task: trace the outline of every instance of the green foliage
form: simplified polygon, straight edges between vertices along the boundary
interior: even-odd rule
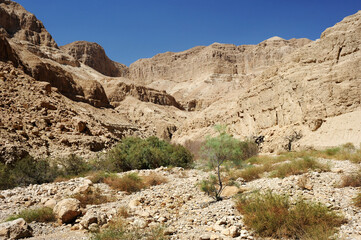
[[[55,161],[58,166],[60,171],[59,175],[66,176],[78,176],[82,174],[89,172],[92,168],[93,167],[82,158],[74,154],[70,154],[69,156],[61,158],[56,159],[56,161]]]
[[[162,166],[177,166],[187,168],[191,166],[192,162],[192,156],[188,150],[179,145],[173,145],[156,137],[150,137],[144,140],[144,139],[132,137],[128,137],[121,140],[123,141],[109,151],[106,162],[111,163],[107,165],[110,167],[109,171],[128,171],[134,169],[153,169]]]
[[[6,164],[0,163],[0,189],[5,189],[14,187],[19,186],[23,186],[31,184],[40,184],[45,182],[49,182],[53,181],[58,173],[56,166],[52,165],[46,160],[41,159],[37,160],[30,156],[28,156],[11,164]]]
[[[239,140],[235,139],[229,134],[226,131],[226,127],[219,125],[214,128],[218,131],[218,136],[214,137],[207,137],[204,146],[203,150],[203,154],[210,168],[215,170],[217,176],[210,175],[208,180],[203,180],[200,184],[200,189],[205,192],[209,195],[213,197],[217,201],[222,200],[221,194],[228,182],[225,182],[222,173],[222,164],[227,162],[231,162],[235,166],[240,167],[243,155],[241,147],[241,143]],[[244,149],[246,145],[248,144],[245,144]]]
[[[241,142],[230,135],[226,131],[226,127],[224,126],[218,125],[215,127],[218,133],[218,136],[214,137],[207,136],[203,151],[205,157],[208,161],[211,167],[215,168],[220,165],[225,161],[230,161],[236,165],[239,166],[241,162],[242,158]]]
[[[13,215],[7,218],[6,221],[11,221],[20,218],[22,218],[28,223],[35,221],[38,222],[51,222],[55,221],[55,216],[52,209],[47,207],[40,207],[42,208],[28,209],[22,210],[19,214]]]
[[[336,232],[335,228],[338,227],[345,222],[344,218],[320,203],[307,202],[302,199],[298,199],[294,204],[291,204],[288,197],[268,192],[263,194],[258,192],[246,196],[244,195],[239,197],[236,202],[236,207],[240,213],[244,216],[244,222],[262,237],[285,238],[308,239],[329,239],[330,236]]]

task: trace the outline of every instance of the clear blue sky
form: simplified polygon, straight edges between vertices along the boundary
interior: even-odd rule
[[[355,0],[198,0],[16,0],[40,19],[59,45],[64,45],[77,40],[84,40],[98,43],[103,46],[108,56],[115,61],[128,65],[140,58],[148,58],[160,53],[170,51],[174,52],[181,51],[200,45],[209,45],[215,42],[237,44],[256,44],[273,36],[279,36],[286,39],[306,37],[313,40],[317,39],[324,30],[361,9],[361,0]]]

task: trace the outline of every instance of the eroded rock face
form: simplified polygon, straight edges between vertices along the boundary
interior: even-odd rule
[[[164,91],[160,91],[153,89],[135,85],[136,84],[127,84],[123,82],[111,81],[103,85],[105,85],[108,97],[111,102],[113,106],[118,106],[120,102],[124,100],[126,96],[131,96],[136,98],[144,102],[150,102],[155,104],[169,106],[173,106],[179,109],[183,110],[183,107],[178,103],[174,97],[168,94]]]
[[[8,0],[0,0],[0,27],[4,29],[9,37],[14,38],[18,40],[24,40],[36,45],[43,45],[51,47],[57,48],[57,44],[52,37],[47,31],[41,21],[40,21],[32,14],[25,10],[22,6],[15,2]]]
[[[71,43],[61,47],[62,50],[72,56],[79,61],[103,74],[107,76],[114,77],[126,77],[128,74],[128,68],[124,65],[113,61],[108,58],[104,50],[99,44],[91,42],[81,41],[77,41],[72,43]]]
[[[189,136],[192,131],[196,135],[205,133],[213,124],[218,123],[228,124],[232,132],[237,136],[264,135],[268,151],[282,148],[286,143],[286,137],[296,131],[301,131],[304,137],[312,132],[316,135],[319,124],[329,120],[333,122],[332,117],[342,115],[359,110],[361,106],[361,74],[358,70],[361,66],[360,38],[361,34],[361,11],[356,14],[346,17],[343,21],[328,29],[322,34],[320,39],[296,50],[292,53],[284,57],[282,61],[268,68],[254,78],[249,81],[249,87],[239,91],[236,96],[237,102],[225,97],[211,106],[184,125],[175,135],[180,136]],[[349,142],[359,145],[361,138],[352,138],[350,134],[345,134],[342,141],[337,141],[337,144]],[[357,136],[359,127],[345,124],[343,128],[345,133],[352,129]],[[331,141],[327,140],[328,144],[332,145]],[[327,146],[326,142],[321,145]]]

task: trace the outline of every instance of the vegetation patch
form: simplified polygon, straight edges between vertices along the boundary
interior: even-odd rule
[[[166,178],[159,176],[158,176],[154,173],[151,174],[147,176],[140,176],[136,173],[129,173],[121,177],[115,176],[111,176],[107,178],[104,179],[104,183],[108,184],[112,189],[123,191],[130,193],[141,191],[142,189],[147,188],[151,186],[158,185],[167,182]]]
[[[102,194],[100,189],[96,187],[91,187],[86,190],[86,191],[72,195],[71,197],[74,198],[78,199],[80,202],[82,207],[86,207],[86,205],[97,205],[108,202],[114,201],[115,199],[109,196],[104,195]]]
[[[306,157],[301,158],[303,159],[295,160],[291,161],[293,162],[285,163],[276,166],[271,174],[271,177],[276,177],[283,178],[292,175],[297,175],[305,173],[311,170],[325,171],[329,171],[329,166],[320,163],[316,160],[314,158]]]
[[[156,137],[150,137],[146,139],[131,137],[126,137],[120,143],[110,150],[106,157],[106,159],[103,163],[103,170],[107,170],[112,172],[125,171],[136,169],[152,169],[164,166],[176,166],[186,168],[192,167],[193,159],[192,154],[184,147],[180,145],[173,145]]]
[[[7,218],[6,221],[11,221],[20,218],[22,218],[28,223],[35,221],[38,222],[52,222],[56,219],[52,209],[48,207],[40,207],[42,208],[28,209],[22,210],[19,214],[13,215]]]
[[[302,199],[297,200],[293,205],[287,196],[279,195],[269,192],[263,194],[258,192],[247,195],[241,195],[236,201],[236,208],[244,217],[245,224],[251,228],[262,237],[285,238],[310,239],[327,239],[336,232],[336,228],[345,222],[344,218],[320,203],[307,202]]]
[[[359,208],[361,208],[361,192],[359,192],[357,196],[353,199],[354,205]]]
[[[347,175],[342,176],[341,181],[340,187],[361,187],[361,171],[357,172],[359,173],[354,173]]]

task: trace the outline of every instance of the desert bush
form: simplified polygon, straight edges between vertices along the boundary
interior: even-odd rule
[[[226,132],[226,126],[217,125],[215,128],[218,133],[217,137],[213,137],[207,136],[205,144],[203,150],[203,155],[206,160],[209,167],[215,171],[216,175],[211,174],[208,179],[205,179],[200,182],[200,189],[205,192],[209,195],[213,197],[217,201],[222,200],[221,194],[227,184],[223,181],[222,170],[222,164],[227,162],[231,162],[235,166],[241,166],[242,158],[242,151],[240,147],[240,141],[234,138]]]
[[[240,147],[242,154],[241,160],[245,160],[258,155],[259,150],[259,146],[253,141],[249,140],[245,140],[247,141],[242,141],[238,144],[240,144]]]
[[[104,171],[94,171],[96,172],[91,172],[87,174],[89,179],[90,180],[94,183],[103,183],[105,179],[112,176],[117,176],[113,173],[109,173]]]
[[[75,198],[79,200],[82,207],[86,207],[86,205],[97,205],[108,202],[114,201],[115,199],[109,196],[104,195],[102,194],[100,189],[96,187],[91,187],[86,190],[86,191],[80,193],[76,193],[70,197]]]
[[[55,161],[59,168],[62,176],[76,176],[83,175],[92,170],[92,165],[88,163],[82,158],[74,154],[71,154],[66,157],[61,158],[57,158]]]
[[[356,207],[361,208],[361,192],[359,192],[357,196],[353,199],[353,202]]]
[[[136,173],[129,173],[121,177],[114,177],[112,176],[105,179],[104,178],[104,183],[108,184],[110,187],[116,190],[124,191],[128,193],[131,193],[136,192],[142,190],[145,186],[145,185],[142,178]]]
[[[361,187],[361,170],[360,172],[342,176],[341,181],[340,187]]]
[[[259,166],[249,166],[245,168],[241,171],[239,173],[239,177],[243,178],[246,181],[251,181],[257,179],[259,179],[262,175],[263,173],[268,172],[272,170],[272,165],[267,163],[268,164],[266,164]]]
[[[40,207],[42,208],[28,209],[22,210],[19,214],[13,215],[7,218],[6,221],[11,221],[20,218],[22,218],[28,223],[35,221],[38,222],[51,222],[55,221],[55,216],[52,209],[47,207]]]
[[[335,228],[346,222],[344,218],[320,203],[307,202],[302,199],[298,199],[293,205],[287,196],[279,195],[269,192],[261,194],[263,193],[256,192],[249,195],[241,195],[236,201],[236,208],[244,217],[244,222],[262,237],[285,238],[308,239],[327,239],[336,232]]]
[[[180,145],[173,145],[156,137],[150,137],[146,139],[131,137],[126,137],[117,145],[110,150],[105,161],[109,163],[110,171],[127,171],[135,169],[153,169],[162,166],[177,166],[187,168],[191,166],[193,159],[191,154],[187,149]]]
[[[151,173],[151,174],[144,176],[142,176],[143,181],[146,187],[158,185],[162,184],[167,182],[167,179],[165,177],[157,175],[156,173]]]
[[[6,164],[0,163],[0,189],[5,189],[12,188],[18,186],[25,186],[31,184],[39,184],[53,181],[59,173],[57,167],[50,164],[47,160],[41,159],[36,159],[31,156],[26,157],[21,159],[10,164]]]
[[[276,166],[271,174],[271,177],[276,177],[283,178],[292,175],[297,175],[305,173],[310,170],[329,171],[329,167],[326,165],[320,163],[316,160],[312,158],[308,157],[304,157],[304,158],[298,160],[294,160],[288,163],[284,163]]]
[[[156,173],[151,173],[150,175],[146,176],[140,176],[136,173],[129,173],[121,177],[115,176],[117,175],[112,175],[109,177],[105,178],[103,182],[107,184],[112,188],[116,190],[124,191],[128,193],[131,193],[136,192],[148,187],[161,184],[167,182],[167,179],[161,176],[156,175]]]
[[[127,207],[123,206],[121,206],[118,210],[117,215],[118,217],[127,218],[131,215],[130,214]]]

